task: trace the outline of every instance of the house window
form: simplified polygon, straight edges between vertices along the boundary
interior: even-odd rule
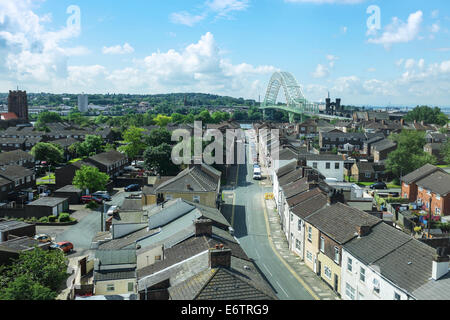
[[[346,284],[346,295],[349,299],[354,300],[355,300],[355,289],[347,283]]]
[[[326,169],[330,169],[331,167],[331,163],[327,162],[326,165]]]
[[[200,203],[200,196],[193,196],[193,202],[198,203]]]
[[[335,249],[335,257],[334,259],[335,263],[339,264],[340,262],[340,251],[338,247],[333,248]]]
[[[302,224],[300,218],[298,221],[298,231],[300,232],[302,228]]]
[[[370,172],[366,172],[365,175],[366,178],[371,178],[371,173]]]
[[[318,168],[318,163],[317,162],[313,162],[313,168],[316,169]]]
[[[162,259],[161,255],[157,255],[156,257],[155,255],[155,261],[161,261]]]
[[[294,218],[292,213],[290,216],[290,221],[293,222],[293,218]]]
[[[373,291],[377,294],[381,293],[380,292],[380,285],[379,280],[374,278],[373,281]]]
[[[173,199],[172,195],[168,194],[165,196],[166,200],[168,200],[168,201]]]
[[[108,292],[115,291],[115,287],[114,284],[108,284],[107,286],[107,290]]]
[[[347,266],[347,270],[350,272],[352,272],[352,259],[350,258],[348,258]]]
[[[327,266],[325,266],[324,269],[324,273],[326,277],[330,280],[331,280],[332,276],[332,274],[331,269]]]
[[[134,290],[134,283],[133,282],[129,282],[128,285],[128,292],[133,292]]]
[[[336,170],[340,169],[340,163],[336,162],[335,164],[335,168]]]
[[[361,267],[360,270],[360,280],[361,282],[365,282],[366,277],[365,273],[365,269]]]
[[[308,241],[311,242],[312,242],[312,228],[310,225],[308,228]]]
[[[307,252],[307,260],[311,262],[312,262],[313,256],[312,258],[312,253],[308,251]]]
[[[324,253],[325,241],[325,240],[322,236],[320,239],[320,251]]]
[[[401,298],[400,293],[399,295],[396,291],[394,294],[394,300],[401,300]]]
[[[296,241],[296,249],[301,250],[301,243],[297,238]]]

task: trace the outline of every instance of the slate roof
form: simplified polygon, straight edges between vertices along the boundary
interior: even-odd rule
[[[0,220],[0,231],[4,231],[2,232],[13,230],[20,228],[31,226],[32,225],[24,222],[13,220]]]
[[[281,177],[278,182],[280,186],[283,186],[296,181],[303,178],[303,172],[301,168],[298,168]]]
[[[411,240],[375,262],[373,265],[379,267],[382,275],[400,287],[410,292],[412,292],[428,282],[432,275],[432,261],[435,254],[436,250],[414,239]]]
[[[381,222],[381,220],[362,211],[340,203],[338,203],[331,206],[326,207],[305,218],[306,221],[334,240],[339,244],[343,244],[356,237],[357,227],[362,226],[372,226]]]
[[[327,196],[322,193],[319,194],[314,196],[300,203],[292,208],[291,211],[300,218],[304,219],[306,217],[323,208],[327,205]]]
[[[307,161],[344,161],[344,157],[342,155],[324,154],[315,155],[317,154],[310,154],[312,155],[307,155],[303,156],[306,160]]]
[[[122,205],[120,205],[120,210],[125,211],[137,211],[142,210],[143,206],[142,203],[142,199],[139,198],[135,199],[127,199],[126,197],[123,201]]]
[[[310,198],[322,193],[320,189],[319,188],[315,188],[306,192],[301,193],[292,197],[287,200],[288,205],[292,208],[298,204]]]
[[[136,277],[136,269],[134,268],[125,268],[127,269],[107,270],[101,270],[99,271],[95,270],[94,273],[94,281],[111,281],[116,280],[135,279]]]
[[[441,171],[443,170],[439,168],[430,164],[427,164],[422,167],[410,173],[402,178],[402,182],[405,182],[406,184],[410,184],[417,181],[422,178],[434,172],[439,170]]]
[[[437,281],[431,280],[417,289],[413,291],[413,295],[420,300],[450,300],[450,273],[445,276],[441,278]]]
[[[345,249],[362,262],[367,265],[370,265],[399,247],[413,239],[410,236],[385,223],[380,223],[372,228],[371,232],[367,235],[360,238],[356,238],[345,244]]]
[[[23,178],[28,176],[32,176],[34,173],[33,171],[26,168],[22,166],[14,165],[10,165],[6,166],[0,167],[0,176],[5,177],[8,179],[13,180],[13,181],[17,179]]]
[[[125,160],[127,156],[115,150],[112,150],[107,152],[102,153],[89,157],[89,159],[105,165],[111,165],[117,163],[118,161]]]
[[[385,139],[383,140],[382,140],[373,144],[372,145],[375,151],[379,151],[380,152],[397,146],[397,144],[391,140]]]
[[[19,162],[20,160],[24,160],[33,161],[34,157],[30,154],[22,150],[12,150],[14,151],[4,152],[0,153],[0,165],[6,165]]]
[[[17,252],[33,249],[35,246],[42,247],[48,246],[48,244],[40,243],[39,242],[39,241],[29,237],[24,236],[24,237],[17,238],[0,243],[0,251]]]
[[[275,300],[277,299],[273,291],[266,283],[257,270],[256,266],[252,263],[232,257],[231,262],[231,268],[222,268],[206,269],[200,272],[196,275],[170,288],[169,293],[172,300],[234,300],[238,301],[243,300]]]
[[[69,147],[69,146],[78,142],[80,141],[70,137],[65,139],[60,139],[52,141],[51,141],[48,143],[56,144],[64,148]]]
[[[442,196],[444,196],[450,193],[450,174],[441,171],[437,171],[425,177],[420,180],[416,181],[417,186],[423,187],[423,188],[431,191]]]
[[[217,175],[218,171],[206,165],[195,165],[190,168],[184,170],[175,177],[159,185],[155,190],[158,192],[208,192],[217,191],[218,185],[220,178],[220,174]],[[188,184],[191,187],[188,190]]]
[[[375,164],[374,163],[366,162],[358,162],[354,164],[357,166],[357,167],[360,173],[365,172],[371,172],[371,173],[375,172],[374,168]]]
[[[28,204],[26,205],[28,206],[41,206],[54,207],[61,203],[62,203],[67,200],[67,198],[46,197],[45,197],[43,197]]]
[[[110,265],[121,265],[136,264],[137,259],[136,256],[136,249],[122,249],[120,250],[95,250],[95,259],[99,259],[101,266]]]
[[[286,185],[282,186],[283,191],[286,199],[288,199],[296,195],[305,191],[309,190],[309,186],[307,177],[301,179]]]

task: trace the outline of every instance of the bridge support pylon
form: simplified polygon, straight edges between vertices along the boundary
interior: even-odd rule
[[[289,112],[289,121],[291,124],[294,123],[294,119],[295,115],[294,113]]]

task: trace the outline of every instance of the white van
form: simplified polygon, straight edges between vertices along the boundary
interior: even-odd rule
[[[257,167],[254,168],[253,179],[256,180],[261,180],[262,178],[261,172],[261,168]]]

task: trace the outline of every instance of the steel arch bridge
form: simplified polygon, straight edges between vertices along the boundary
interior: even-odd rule
[[[263,104],[260,107],[265,115],[265,110],[272,109],[282,110],[289,113],[289,119],[291,123],[294,121],[294,115],[296,114],[305,115],[303,114],[312,115],[319,115],[319,105],[311,102],[306,99],[300,86],[297,81],[293,76],[293,75],[287,72],[277,72],[272,75]],[[283,88],[287,104],[288,105],[277,105],[277,99],[281,88]]]

